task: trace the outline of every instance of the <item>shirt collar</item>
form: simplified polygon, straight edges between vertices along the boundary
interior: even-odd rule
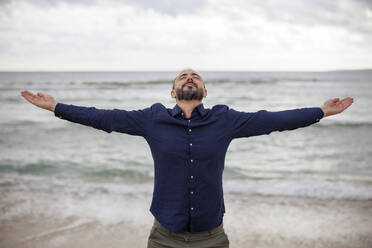
[[[201,116],[204,116],[207,112],[202,103],[201,103],[196,107],[199,112]],[[178,105],[177,103],[173,108],[171,114],[172,112],[172,116],[174,116],[181,113],[182,111],[182,110]]]

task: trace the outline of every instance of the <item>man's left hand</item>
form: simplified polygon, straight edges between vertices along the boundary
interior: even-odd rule
[[[327,100],[323,105],[321,108],[322,109],[324,113],[324,117],[337,114],[342,112],[349,107],[353,103],[354,99],[350,97],[347,97],[341,100],[339,98],[335,98]]]

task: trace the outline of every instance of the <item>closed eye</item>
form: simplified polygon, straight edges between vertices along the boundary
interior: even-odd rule
[[[192,77],[194,78],[201,79],[201,77],[196,73],[191,73]],[[183,75],[182,73],[179,77],[179,79],[184,79],[187,75],[185,72]]]
[[[194,73],[192,73],[192,76],[199,79],[201,78],[198,74]]]

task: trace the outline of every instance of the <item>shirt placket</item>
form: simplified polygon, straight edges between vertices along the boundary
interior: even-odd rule
[[[195,193],[194,187],[195,177],[195,171],[193,167],[194,166],[196,165],[196,161],[195,161],[193,149],[193,144],[191,122],[191,118],[186,120],[187,124],[186,131],[188,134],[188,145],[189,147],[188,152],[189,150],[188,155],[189,175],[189,188],[188,186],[189,191],[188,194],[190,198],[189,203],[190,201],[189,209],[191,218],[194,214],[196,210],[195,202],[193,198],[193,197]],[[184,115],[182,112],[182,116]]]

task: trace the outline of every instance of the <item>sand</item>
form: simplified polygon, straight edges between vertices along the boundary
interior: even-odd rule
[[[247,247],[287,247],[335,247],[340,248],[353,247],[368,248],[372,247],[372,200],[359,201],[355,200],[326,200],[310,198],[250,195],[231,193],[225,196],[226,210],[224,221],[224,227],[230,241],[230,248]],[[31,213],[20,214],[7,219],[2,219],[0,223],[0,247],[22,248],[27,247],[41,248],[46,247],[92,248],[99,247],[146,247],[148,237],[153,221],[152,213],[146,212],[144,216],[148,224],[143,225],[132,221],[121,220],[115,223],[104,223],[96,219],[76,216],[62,217]],[[110,206],[107,206],[107,211],[110,211]]]

